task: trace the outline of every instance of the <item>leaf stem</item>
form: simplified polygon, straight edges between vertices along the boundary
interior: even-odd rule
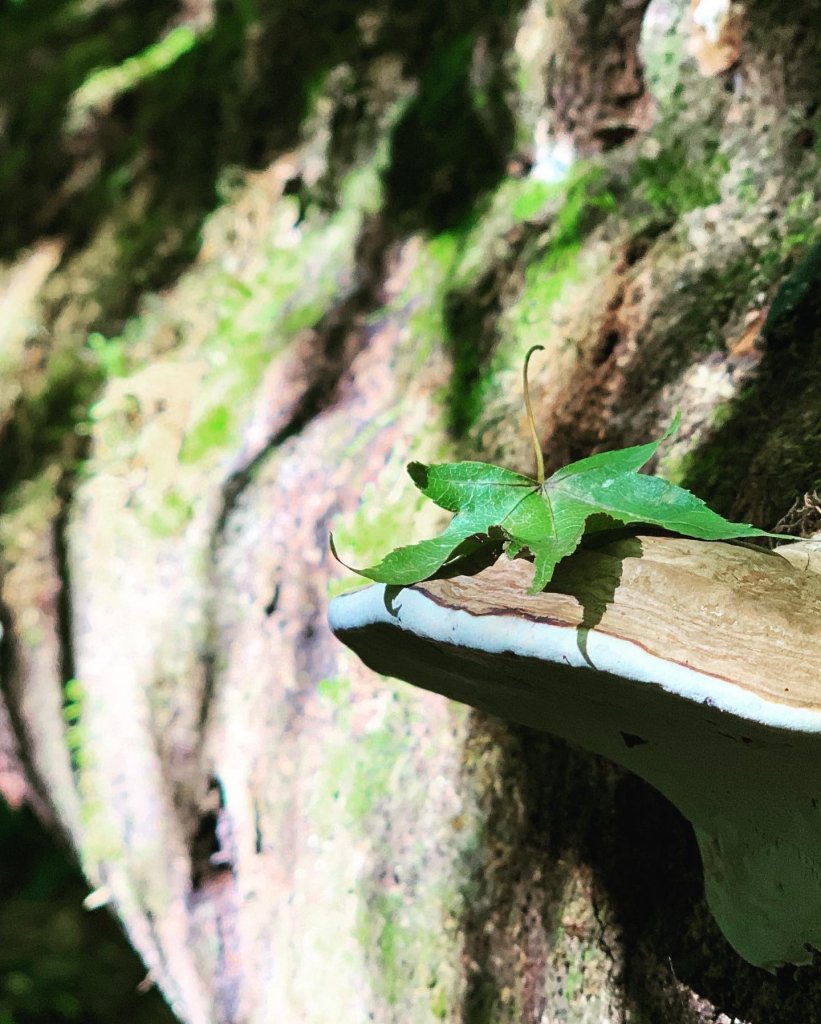
[[[540,485],[544,483],[545,476],[543,455],[536,428],[530,399],[528,381],[528,366],[530,358],[535,351],[544,351],[544,346],[534,345],[528,351],[525,357],[523,369],[523,390],[528,424],[536,457],[537,475],[537,481]]]

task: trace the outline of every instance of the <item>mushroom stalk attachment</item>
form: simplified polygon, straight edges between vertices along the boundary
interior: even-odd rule
[[[726,937],[743,958],[763,968],[809,963],[821,946],[821,575],[793,549],[789,560],[760,549],[667,537],[639,536],[578,553],[559,566],[548,590],[530,597],[526,592],[532,569],[523,559],[502,560],[474,575],[442,578],[399,589],[378,585],[334,599],[329,612],[331,628],[369,667],[502,717],[559,736],[620,763],[660,790],[692,823],[701,853],[708,904]]]

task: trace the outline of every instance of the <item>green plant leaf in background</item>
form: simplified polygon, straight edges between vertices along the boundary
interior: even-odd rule
[[[638,473],[680,423],[678,415],[662,437],[642,445],[597,454],[565,466],[545,481],[541,451],[537,441],[527,387],[527,364],[536,346],[526,354],[524,369],[525,401],[537,458],[538,474],[537,480],[494,465],[473,461],[428,466],[412,461],[407,469],[416,486],[435,503],[455,515],[440,536],[395,549],[374,567],[352,570],[374,581],[394,585],[409,585],[428,578],[454,557],[465,553],[466,545],[482,543],[491,531],[501,531],[507,556],[511,558],[526,549],[535,557],[535,573],[528,593],[537,593],[549,583],[557,563],[577,549],[590,517],[604,515],[621,524],[646,523],[701,540],[716,540],[776,536],[749,525],[729,522],[688,491],[662,479]]]

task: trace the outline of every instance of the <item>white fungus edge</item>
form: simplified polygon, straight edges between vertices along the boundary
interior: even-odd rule
[[[512,615],[475,615],[460,609],[443,607],[421,592],[407,588],[400,589],[388,602],[385,595],[386,587],[380,583],[332,600],[329,611],[329,624],[334,632],[359,629],[371,624],[385,623],[433,640],[495,654],[508,653],[581,668],[585,667],[661,688],[684,699],[772,728],[809,734],[821,733],[821,710],[778,703],[767,699],[727,680],[657,656],[633,642],[591,630],[587,635],[585,656],[579,646],[579,628],[536,621]]]

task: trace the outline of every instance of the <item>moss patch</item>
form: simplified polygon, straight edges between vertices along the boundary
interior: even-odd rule
[[[420,731],[426,731],[413,690],[384,679],[377,694],[356,693],[347,680],[339,676],[319,683],[320,702],[331,708],[336,726],[325,745],[319,789],[324,795],[310,812],[318,828],[332,842],[334,823],[341,820],[359,847],[367,846],[366,870],[358,879],[355,936],[368,966],[374,993],[385,1012],[411,1024],[447,1019],[455,1002],[458,973],[447,918],[458,898],[457,864],[442,863],[444,847],[429,836],[427,829],[442,830],[442,822],[437,818],[426,783],[427,769],[420,772],[420,758],[430,759],[419,747]],[[351,748],[351,730],[357,732],[355,747]],[[436,784],[447,787],[446,774]]]
[[[447,402],[449,432],[456,438],[461,438],[477,424],[501,366],[508,366],[525,352],[525,335],[544,342],[544,333],[532,332],[532,324],[542,322],[552,305],[578,274],[578,258],[585,238],[617,205],[602,166],[581,164],[564,184],[546,186],[539,182],[505,182],[486,214],[496,229],[492,239],[478,226],[460,240],[460,256],[452,274],[453,283],[444,295],[443,306],[447,341],[453,367]],[[517,343],[496,358],[505,329],[510,330]],[[508,236],[513,239],[503,248],[497,239],[519,221],[532,219]],[[521,265],[526,266],[523,284],[510,282]],[[500,199],[505,202],[507,225],[495,209]],[[510,302],[505,324],[499,317]]]
[[[419,71],[419,91],[391,132],[391,160],[385,176],[388,215],[404,226],[438,232],[464,222],[480,197],[501,179],[514,138],[515,123],[505,95],[512,85],[502,55],[515,30],[515,17],[522,4],[516,0],[497,0],[486,6],[471,0],[449,10],[447,19],[436,26]]]
[[[677,217],[690,210],[711,205],[720,199],[719,182],[729,167],[728,158],[718,150],[718,138],[708,141],[700,154],[686,140],[677,138],[661,148],[655,157],[639,157],[634,166],[632,174],[632,185],[642,193],[650,206],[656,213],[671,217]]]
[[[186,433],[184,442],[180,454],[180,460],[184,463],[190,463],[198,461],[211,450],[224,448],[231,437],[232,431],[232,416],[228,408],[224,405],[220,404],[211,409]]]
[[[108,109],[116,99],[154,75],[167,69],[193,48],[197,41],[197,34],[187,25],[178,25],[162,38],[114,67],[94,70],[72,95],[69,104],[67,127],[70,132],[75,132],[87,127],[93,112]]]
[[[809,249],[792,274],[783,283],[773,303],[765,329],[768,348],[755,381],[730,406],[724,421],[707,443],[685,461],[684,482],[721,513],[770,529],[798,497],[821,486],[821,419],[818,415],[821,401],[821,242]]]
[[[513,137],[513,118],[501,105],[493,112],[487,98],[477,94],[470,86],[471,56],[475,38],[472,33],[464,33],[432,56],[418,95],[411,103],[392,133],[392,161],[385,178],[389,212],[400,222],[439,231],[458,224],[472,208],[478,195],[498,181],[504,170],[504,161]]]
[[[38,476],[53,459],[66,456],[73,461],[82,446],[82,426],[90,402],[97,392],[103,378],[93,361],[85,358],[82,353],[64,352],[50,361],[43,377],[27,382],[22,394],[15,405],[14,414],[0,440],[0,494],[9,492],[20,483]]]

